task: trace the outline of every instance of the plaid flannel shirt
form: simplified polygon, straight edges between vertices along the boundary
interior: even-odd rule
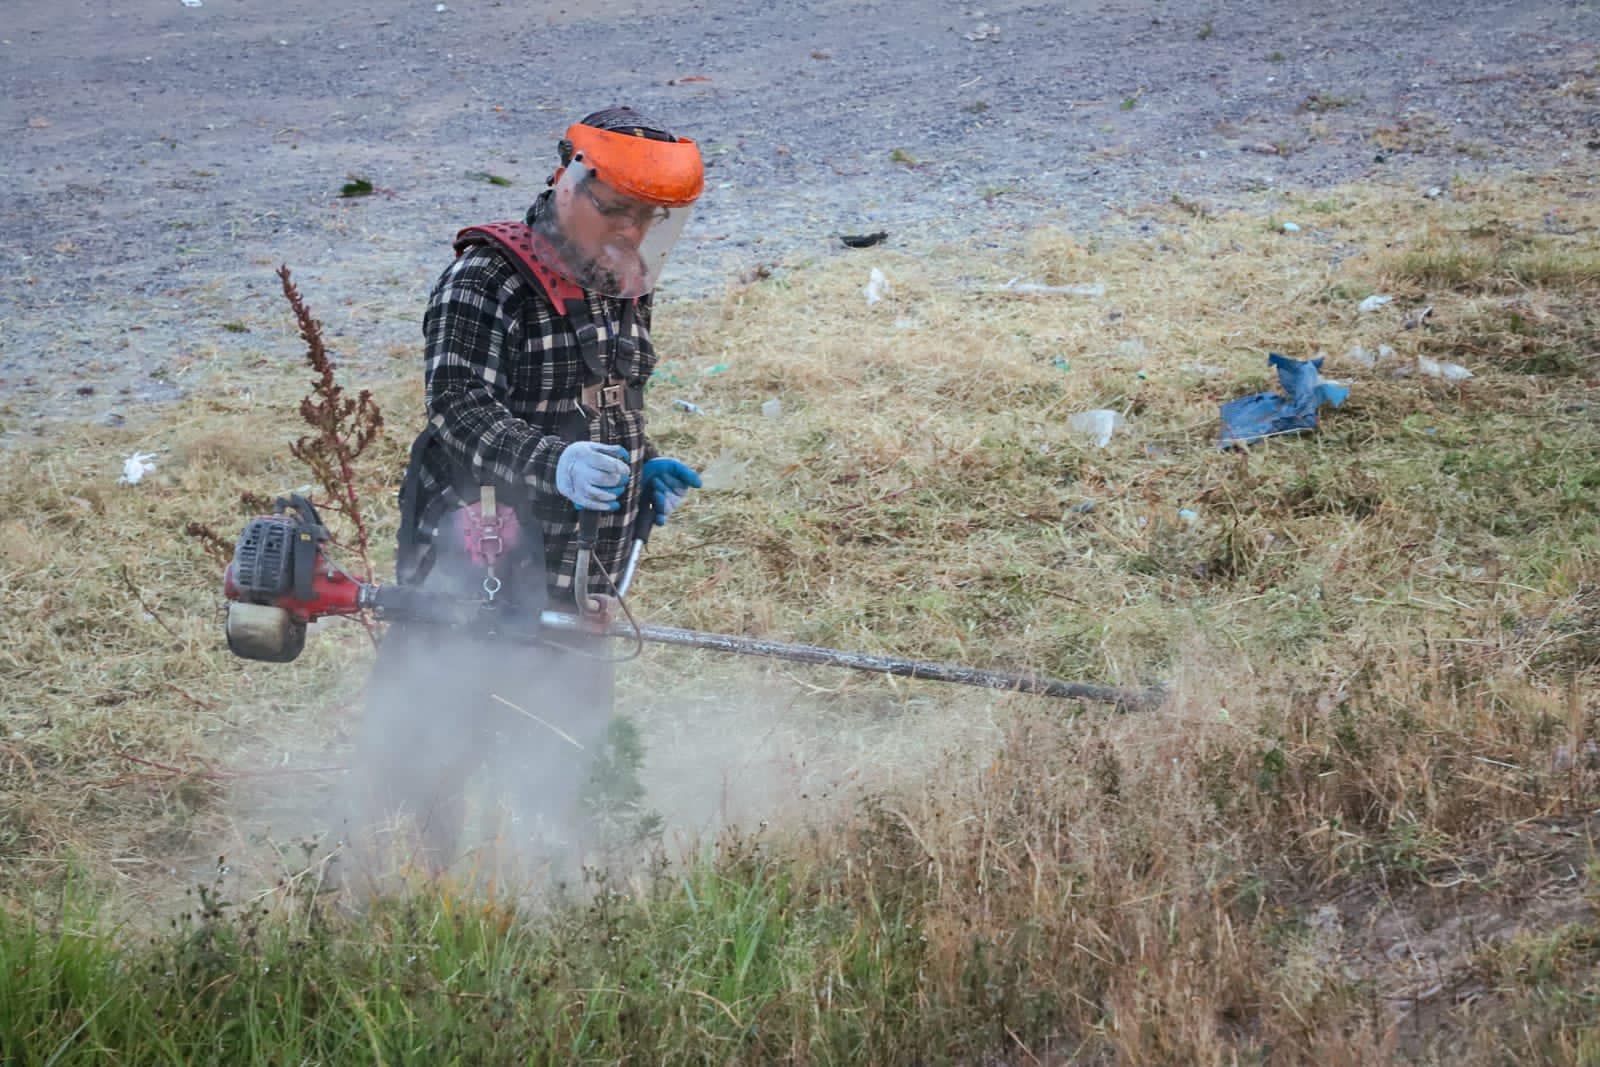
[[[419,462],[417,539],[423,543],[420,563],[431,557],[442,520],[456,508],[476,501],[480,485],[493,484],[509,503],[524,491],[544,534],[548,588],[557,602],[570,601],[576,553],[577,511],[556,488],[557,463],[566,444],[560,430],[571,428],[585,381],[584,365],[574,329],[500,252],[478,245],[467,250],[439,277],[424,315],[426,412],[436,435]],[[627,448],[633,473],[617,511],[603,514],[593,558],[619,580],[638,509],[641,465],[659,454],[645,435],[643,411],[608,409],[588,419],[588,440]],[[587,292],[586,297],[613,375],[641,388],[657,362],[649,336],[650,300],[641,297],[626,336],[619,336],[624,302]]]

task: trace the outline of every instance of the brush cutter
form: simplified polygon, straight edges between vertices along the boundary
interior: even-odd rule
[[[463,597],[406,586],[362,582],[333,563],[327,553],[329,534],[312,503],[298,494],[276,500],[273,514],[252,519],[241,533],[223,580],[228,610],[225,631],[230,650],[240,657],[269,662],[291,662],[303,649],[309,624],[325,617],[370,615],[380,620],[414,620],[461,628],[481,625],[493,598],[490,588],[486,598]],[[1146,708],[1160,701],[1162,692],[1067,681],[1028,673],[1010,673],[639,623],[630,616],[617,621],[596,610],[594,600],[580,593],[571,612],[541,611],[535,632],[497,633],[535,642],[552,632],[578,632],[678,646],[1064,698],[1110,703],[1124,709]],[[622,607],[655,518],[652,511],[642,510],[623,574],[613,587]],[[587,577],[598,519],[597,512],[583,512],[578,536],[577,575]],[[588,582],[579,580],[574,587],[585,590]]]

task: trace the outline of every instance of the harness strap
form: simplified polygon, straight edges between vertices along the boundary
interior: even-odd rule
[[[534,288],[545,296],[552,307],[572,325],[585,371],[583,406],[592,412],[604,408],[643,409],[643,390],[615,374],[616,348],[630,335],[637,316],[637,300],[625,301],[619,321],[604,344],[583,289],[546,265],[557,256],[549,241],[523,222],[507,221],[464,228],[457,233],[453,246],[458,257],[469,247],[488,246],[502,253]],[[607,392],[618,386],[621,392]]]
[[[479,548],[491,574],[504,548],[496,502],[496,490],[492,484],[485,484],[480,487],[480,510],[482,527]]]
[[[418,561],[421,543],[417,533],[420,516],[419,504],[422,458],[428,446],[439,431],[437,425],[430,420],[413,442],[399,495],[399,527],[397,537],[397,578],[403,585],[423,581],[429,568],[420,566]]]
[[[580,286],[554,271],[547,263],[559,259],[550,243],[525,223],[517,221],[491,223],[464,228],[457,233],[453,245],[458,257],[470,246],[491,246],[502,252],[529,283],[546,297],[559,314],[572,316],[574,308],[586,306],[585,295]]]
[[[642,410],[644,403],[643,389],[614,377],[602,382],[596,382],[583,388],[581,403],[584,408],[592,412],[620,409],[625,410]]]

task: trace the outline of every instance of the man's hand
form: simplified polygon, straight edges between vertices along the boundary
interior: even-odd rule
[[[628,452],[620,446],[580,441],[566,444],[557,462],[556,485],[559,492],[580,508],[597,511],[615,511],[620,505],[618,499],[626,487],[629,477]]]
[[[655,525],[664,525],[668,517],[682,500],[688,489],[701,487],[702,483],[699,475],[685,464],[675,459],[659,458],[645,462],[641,472],[641,485],[644,492],[652,495],[655,507]]]

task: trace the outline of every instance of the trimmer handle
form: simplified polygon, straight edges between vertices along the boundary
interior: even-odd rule
[[[579,507],[578,512],[578,525],[577,544],[579,548],[592,550],[596,544],[601,512]]]
[[[647,491],[640,495],[636,518],[631,531],[631,546],[622,574],[616,585],[615,591],[618,596],[625,596],[632,583],[643,548],[648,542],[655,524],[656,510],[653,494]],[[574,593],[581,616],[589,611],[587,579],[590,561],[597,538],[600,512],[579,508],[579,527],[576,542],[577,548]]]
[[[647,544],[655,524],[656,512],[654,493],[647,489],[640,495],[637,514],[632,533],[632,541],[641,544]]]
[[[589,614],[592,606],[589,597],[589,583],[590,563],[596,543],[601,512],[578,507],[578,528],[576,543],[575,569],[573,579],[573,590],[575,602],[581,617]]]

